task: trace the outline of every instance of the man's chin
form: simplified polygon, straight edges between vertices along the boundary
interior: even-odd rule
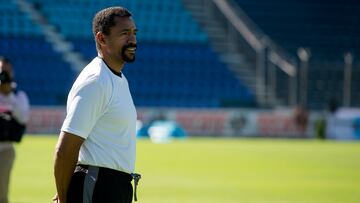
[[[130,63],[134,62],[135,60],[135,55],[129,56],[128,55],[124,55],[123,58],[125,62]]]
[[[125,58],[124,61],[128,63],[131,63],[135,61],[135,57],[131,57],[133,58]]]

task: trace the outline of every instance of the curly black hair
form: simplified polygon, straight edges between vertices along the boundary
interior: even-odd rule
[[[118,17],[131,17],[132,15],[126,8],[122,7],[110,7],[104,9],[100,11],[94,16],[92,24],[93,34],[96,39],[96,35],[99,31],[106,35],[110,35],[110,28],[114,26],[115,26],[115,18]],[[97,48],[98,50],[98,44],[96,44]]]
[[[2,62],[11,64],[11,63],[10,59],[4,56],[0,56],[0,61],[2,61]]]

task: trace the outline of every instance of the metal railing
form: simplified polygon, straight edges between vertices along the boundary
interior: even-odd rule
[[[288,76],[289,82],[288,103],[294,106],[297,102],[297,65],[295,57],[290,56],[278,46],[255,25],[247,16],[236,3],[231,0],[212,0],[213,4],[216,8],[226,19],[228,26],[232,27],[244,40],[256,54],[256,90],[258,93],[268,91],[267,96],[270,91],[274,92],[274,88],[276,85],[276,77],[266,79],[265,69],[269,62],[284,72]],[[269,81],[273,84],[269,84],[269,88],[263,89],[266,87],[259,85],[265,81]],[[211,9],[208,0],[203,2]],[[258,100],[262,100],[266,98],[258,98]],[[270,77],[275,74],[269,74]]]

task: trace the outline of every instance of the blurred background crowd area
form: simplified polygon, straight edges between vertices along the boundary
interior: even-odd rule
[[[91,27],[92,18],[96,12],[105,7],[120,5],[129,9],[132,13],[138,29],[138,45],[136,62],[124,68],[141,122],[147,124],[162,115],[162,119],[177,121],[190,135],[235,136],[254,136],[321,137],[355,139],[360,139],[360,114],[358,108],[360,104],[360,69],[358,59],[360,52],[360,2],[355,0],[159,0],[0,0],[0,53],[13,61],[18,88],[27,91],[33,110],[28,133],[57,133],[64,115],[67,95],[75,78],[84,66],[97,55]]]

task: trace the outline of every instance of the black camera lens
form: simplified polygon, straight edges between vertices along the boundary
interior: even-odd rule
[[[9,83],[13,82],[12,81],[10,76],[7,72],[3,71],[1,72],[0,73],[0,84]]]

